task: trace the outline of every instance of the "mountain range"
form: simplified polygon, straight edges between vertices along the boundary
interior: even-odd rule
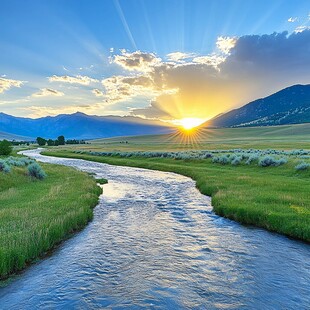
[[[68,139],[92,139],[118,136],[122,136],[156,134],[163,134],[175,131],[175,127],[169,126],[165,122],[143,119],[138,117],[128,116],[93,116],[78,112],[73,114],[63,114],[53,117],[49,116],[36,119],[17,117],[0,113],[0,139],[6,137],[12,137],[12,139],[21,140],[24,136],[26,140],[33,140],[38,136],[54,139],[60,135],[64,135]],[[201,125],[201,127],[217,128],[224,127],[239,127],[268,126],[292,124],[305,123],[310,122],[310,85],[295,85],[279,91],[267,97],[255,100],[239,108],[217,116]]]
[[[310,85],[295,85],[279,91],[267,97],[255,100],[239,108],[220,115],[210,120],[203,124],[204,127],[239,127],[262,126],[268,126],[306,123],[310,122]]]
[[[0,113],[0,132],[29,137],[33,139],[39,136],[46,138],[56,139],[59,135],[64,135],[66,139],[92,139],[119,136],[158,134],[170,133],[175,129],[163,122],[143,119],[138,117],[126,116],[122,117],[118,116],[92,116],[79,112],[72,114],[63,114],[53,117],[49,116],[36,119],[16,117],[2,113]]]

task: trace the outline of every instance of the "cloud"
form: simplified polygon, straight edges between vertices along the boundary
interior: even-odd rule
[[[20,86],[24,84],[24,81],[15,80],[11,79],[7,79],[2,77],[1,79],[0,77],[0,93],[2,93],[7,90],[13,87],[22,87]]]
[[[52,89],[48,88],[44,88],[42,89],[41,89],[37,92],[33,94],[32,93],[32,97],[40,97],[55,96],[60,97],[58,96],[63,96],[64,94],[65,93]]]
[[[121,50],[121,54],[119,55],[115,55],[113,59],[113,62],[118,65],[127,70],[131,71],[135,71],[146,72],[151,71],[153,67],[161,62],[161,59],[155,56],[155,54],[151,53],[147,53],[139,51],[136,51],[132,53],[130,53],[125,50]]]
[[[199,56],[192,59],[194,60],[192,60],[194,63],[203,64],[210,66],[212,66],[216,68],[218,68],[221,63],[225,61],[226,57],[222,56],[223,55],[212,54],[211,55],[203,56]]]
[[[175,88],[171,88],[167,87],[161,79],[159,71],[161,67],[157,67],[152,73],[147,73],[134,76],[113,76],[102,81],[102,84],[107,92],[105,94],[107,102],[112,103],[134,99],[132,98],[140,96],[151,97],[155,97],[164,94],[170,94],[174,93],[179,90]]]
[[[168,60],[176,62],[184,61],[184,60],[195,57],[197,55],[194,53],[190,53],[178,52],[168,53],[167,56]]]
[[[103,97],[104,95],[104,93],[98,89],[93,89],[92,92],[96,97]]]
[[[298,21],[298,18],[296,17],[290,17],[288,20],[288,22],[294,23],[294,22]]]
[[[33,106],[25,107],[18,109],[23,111],[23,114],[26,114],[32,117],[42,117],[47,115],[54,116],[61,114],[69,114],[77,112],[93,113],[95,111],[100,108],[101,104],[99,103],[95,103],[97,104],[92,104],[90,105],[86,104],[67,106]]]
[[[282,88],[298,83],[305,84],[310,83],[309,71],[310,67],[310,30],[305,29],[301,32],[289,34],[285,32],[266,35],[248,35],[235,39],[234,45],[229,47],[229,54],[214,54],[195,57],[183,63],[163,62],[156,64],[149,72],[139,73],[139,77],[130,76],[128,81],[125,76],[116,78],[117,84],[121,85],[121,92],[126,100],[137,94],[131,90],[132,85],[139,85],[139,94],[145,94],[150,93],[148,105],[144,108],[132,109],[131,114],[152,118],[157,117],[165,119],[175,119],[187,117],[194,117],[209,118],[260,97],[266,96]],[[124,82],[129,84],[123,90]],[[223,45],[220,49],[227,52]],[[115,90],[115,96],[119,93]]]
[[[89,85],[91,83],[95,83],[100,82],[96,79],[94,79],[87,76],[83,76],[79,75],[72,77],[74,76],[67,76],[69,75],[62,76],[58,76],[54,75],[50,77],[49,76],[49,81],[52,82],[68,83],[73,84]]]
[[[305,30],[309,30],[310,28],[310,26],[298,26],[294,31],[295,33],[299,33],[305,31]]]
[[[230,50],[234,47],[237,41],[237,38],[233,37],[225,37],[221,36],[217,38],[216,46],[217,46],[219,50],[225,54],[229,54]]]

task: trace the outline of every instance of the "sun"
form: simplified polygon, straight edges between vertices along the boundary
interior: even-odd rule
[[[200,125],[205,121],[204,119],[196,118],[184,118],[182,119],[177,121],[178,124],[183,127],[183,129],[187,130],[191,130],[196,127]]]

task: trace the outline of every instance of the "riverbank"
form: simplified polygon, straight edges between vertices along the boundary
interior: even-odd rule
[[[132,158],[106,157],[75,153],[71,151],[61,150],[47,150],[41,154],[69,158],[76,158],[116,165],[137,167],[178,173],[190,177],[196,181],[197,188],[204,194],[212,197],[212,203],[215,213],[247,225],[254,225],[298,239],[310,242],[310,202],[309,191],[310,185],[309,172],[296,172],[290,164],[284,166],[263,168],[254,166],[225,166],[213,164],[204,160],[176,160],[164,158]]]
[[[43,180],[34,180],[27,176],[23,167],[14,167],[9,174],[0,173],[0,279],[4,279],[26,267],[30,263],[43,256],[63,240],[69,237],[72,233],[81,229],[92,219],[93,213],[92,208],[96,206],[101,190],[97,185],[95,179],[84,173],[68,167],[49,164],[40,164],[48,176]]]

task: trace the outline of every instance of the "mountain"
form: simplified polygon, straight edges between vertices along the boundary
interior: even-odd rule
[[[310,122],[310,85],[295,85],[284,89],[267,97],[253,101],[239,108],[223,114],[219,115],[203,124],[202,126],[209,127],[235,127],[258,126],[267,126],[291,124],[305,123]]]
[[[0,132],[0,141],[4,139],[9,140],[24,141],[28,141],[33,140],[29,137],[21,136],[8,133],[4,132]]]
[[[2,113],[0,113],[0,131],[12,134],[32,137],[33,138],[40,136],[46,138],[56,138],[60,135],[64,135],[68,139],[92,139],[117,136],[139,135],[152,134],[160,134],[172,132],[173,128],[160,121],[147,120],[137,117],[126,116],[122,117],[116,116],[92,116],[79,112],[72,114],[64,114],[53,117],[44,117],[36,119],[16,117]]]

